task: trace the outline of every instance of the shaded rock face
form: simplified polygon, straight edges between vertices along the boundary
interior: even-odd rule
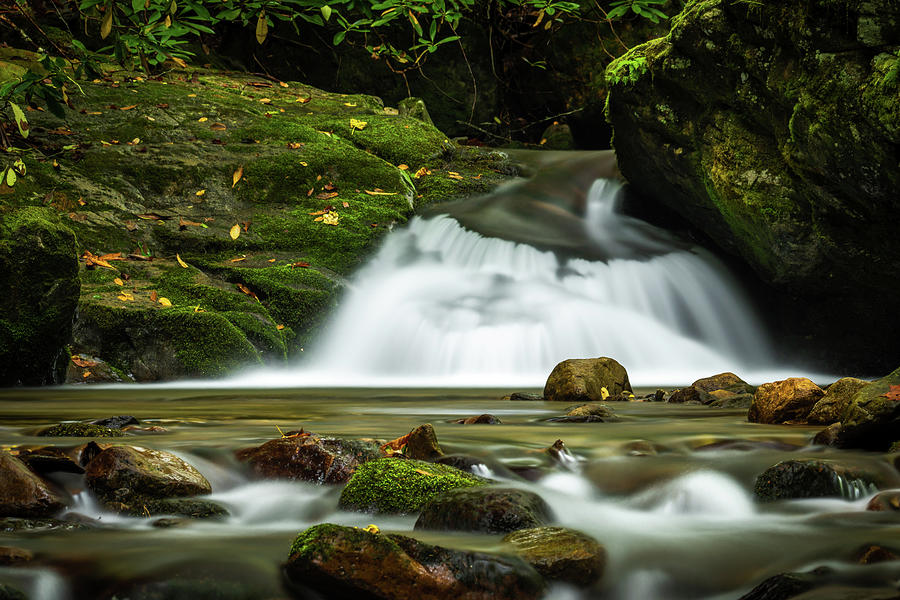
[[[371,533],[365,530],[322,523],[310,528],[300,534],[294,542],[284,572],[287,586],[301,597],[307,597],[310,590],[338,600],[416,598],[427,600],[443,600],[447,598],[470,600],[493,598],[500,600],[538,599],[543,591],[543,583],[539,575],[526,563],[518,557],[453,550],[420,542],[406,536]]]
[[[866,506],[866,510],[871,511],[883,511],[896,512],[900,511],[900,492],[894,491],[888,491],[877,494],[873,497]]]
[[[886,451],[892,444],[900,439],[900,367],[890,374],[863,387],[854,395],[850,403],[841,416],[841,428],[834,441],[834,445],[845,448],[860,448]]]
[[[598,402],[604,399],[601,389],[605,388],[610,396],[632,391],[625,368],[612,358],[603,357],[592,359],[568,359],[556,365],[549,376],[544,388],[543,395],[546,401],[582,402]]]
[[[610,65],[606,74],[619,82],[610,88],[607,115],[615,131],[614,144],[622,173],[637,190],[680,213],[726,251],[742,257],[766,283],[783,292],[792,317],[784,319],[795,335],[813,335],[819,348],[837,342],[849,358],[858,353],[878,368],[888,368],[900,361],[900,350],[884,332],[900,325],[900,299],[892,292],[900,286],[900,240],[891,234],[892,216],[899,209],[900,111],[897,80],[900,8],[891,0],[790,0],[752,5],[726,0],[694,0],[673,20],[670,35],[639,45]],[[855,316],[863,314],[881,325],[877,330],[861,331]]]
[[[147,501],[211,493],[211,485],[195,468],[171,453],[144,448],[125,446],[115,446],[102,451],[87,464],[85,471],[85,485],[108,507],[125,512],[141,511]]]
[[[19,384],[39,385],[63,382],[68,357],[64,347],[70,341],[73,321],[80,291],[76,242],[73,232],[61,223],[54,210],[29,206],[6,214],[0,218],[0,289],[5,290],[0,299],[0,384],[7,386]]]
[[[752,422],[774,424],[796,421],[804,421],[809,413],[818,401],[824,396],[825,392],[811,381],[805,378],[790,378],[785,380],[761,385],[756,392],[748,413],[748,420]]]
[[[7,452],[0,450],[0,517],[47,517],[59,512],[65,508],[64,499],[39,477],[35,474],[21,461]]]
[[[548,421],[553,422],[613,422],[619,420],[615,413],[611,408],[604,404],[589,403],[575,407],[568,411],[565,416],[549,418]]]
[[[406,437],[405,443],[406,447],[403,450],[404,456],[417,460],[434,460],[444,454],[438,442],[433,426],[430,424],[423,424],[410,432]]]
[[[420,515],[415,524],[415,529],[424,529],[458,531],[474,531],[488,533],[504,533],[543,525],[552,519],[552,512],[549,506],[540,496],[528,490],[488,488],[464,488],[453,490],[440,494],[423,506]]]
[[[237,459],[247,464],[255,475],[262,478],[299,480],[317,483],[335,484],[347,482],[360,463],[382,457],[376,444],[336,439],[325,439],[312,435],[299,435],[271,440],[256,448],[243,449],[236,452]]]
[[[773,501],[782,499],[851,496],[851,488],[864,489],[876,486],[878,475],[828,461],[812,460],[791,460],[781,462],[769,468],[757,478],[754,490],[756,497],[763,501]]]
[[[453,489],[486,485],[487,480],[447,465],[395,458],[385,458],[361,464],[342,491],[338,508],[363,512],[407,514],[418,510],[428,501],[442,493]]]
[[[726,372],[708,377],[699,379],[692,383],[690,387],[709,393],[718,390],[725,390],[737,393],[744,393],[752,390],[752,387],[735,374],[730,372]]]
[[[807,422],[811,424],[830,425],[841,420],[856,393],[870,382],[855,378],[848,377],[840,379],[827,388],[824,395],[814,406],[807,417]]]
[[[691,386],[689,387],[680,389],[673,392],[667,400],[670,403],[683,403],[694,402],[704,404],[706,404],[713,400],[709,393],[703,390]]]
[[[509,534],[503,538],[504,542],[511,544],[518,554],[544,577],[549,580],[561,581],[583,587],[592,585],[601,579],[606,565],[606,551],[597,541],[582,532],[560,527],[540,527],[520,530]]]

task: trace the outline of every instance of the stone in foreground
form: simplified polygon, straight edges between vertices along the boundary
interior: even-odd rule
[[[544,388],[543,394],[546,401],[560,401],[574,403],[599,402],[605,399],[601,389],[605,388],[609,396],[632,391],[625,368],[612,358],[601,357],[592,359],[568,359],[556,365],[549,376]]]
[[[396,458],[385,458],[361,464],[343,489],[338,508],[362,512],[407,514],[417,511],[426,503],[439,494],[453,489],[486,485],[488,480],[446,465]]]
[[[306,530],[296,538],[284,571],[287,587],[299,598],[308,598],[311,591],[333,600],[394,600],[402,598],[415,598],[419,600],[535,600],[542,595],[544,588],[542,579],[534,569],[518,557],[455,550],[423,543],[405,536],[374,533],[366,530],[330,524],[320,524]]]
[[[878,483],[876,474],[828,461],[820,460],[791,460],[781,462],[769,468],[757,478],[754,491],[757,498],[763,501],[772,501],[784,499],[851,496],[851,487],[862,491],[868,491]]]
[[[748,421],[757,423],[778,424],[790,422],[805,421],[815,404],[824,396],[825,392],[809,379],[805,378],[790,378],[785,380],[763,384],[757,390],[748,413]]]
[[[552,519],[552,511],[545,501],[538,495],[533,492],[517,489],[476,487],[455,489],[439,495],[423,506],[421,514],[415,524],[415,529],[445,530],[454,531],[474,531],[488,533],[504,533],[544,525]]]
[[[843,415],[849,407],[856,393],[869,384],[868,381],[850,377],[846,377],[838,380],[829,386],[824,395],[814,406],[807,417],[807,422],[811,424],[828,425],[841,421]]]
[[[592,585],[600,580],[603,574],[606,562],[606,552],[603,546],[589,536],[579,531],[561,527],[540,527],[529,529],[523,529],[509,534],[503,538],[504,542],[512,545],[517,553],[544,577],[549,580],[561,581],[583,587]]]
[[[885,451],[895,442],[900,441],[900,367],[886,376],[877,380],[862,388],[855,394],[840,419],[842,427],[835,441],[836,446],[844,448],[858,448]]]
[[[21,461],[7,452],[0,450],[0,517],[47,517],[59,512],[65,508],[63,498],[38,476],[34,473]]]

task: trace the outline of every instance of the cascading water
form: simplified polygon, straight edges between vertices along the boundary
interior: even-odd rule
[[[616,206],[620,183],[602,178],[589,187],[585,219],[567,218],[578,221],[591,252],[604,259],[567,258],[525,244],[481,235],[466,229],[450,216],[416,217],[404,228],[391,233],[376,256],[359,272],[334,321],[304,367],[303,382],[333,385],[539,385],[556,363],[567,358],[611,356],[626,366],[633,382],[651,384],[682,382],[726,370],[748,371],[765,363],[768,349],[762,330],[732,279],[713,257],[697,247],[689,247],[664,231],[621,213]]]

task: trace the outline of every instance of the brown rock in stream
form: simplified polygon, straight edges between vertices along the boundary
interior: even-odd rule
[[[381,450],[388,454],[400,453],[409,459],[431,461],[440,457],[444,454],[439,444],[433,427],[429,422],[413,429],[406,435],[391,441],[381,446]]]
[[[625,368],[612,358],[602,357],[590,359],[568,359],[556,365],[548,378],[544,388],[543,394],[546,401],[561,401],[573,403],[598,402],[604,400],[602,391],[604,387],[610,396],[632,391]]]
[[[433,600],[537,600],[543,594],[544,584],[539,574],[520,557],[456,550],[427,544],[405,536],[376,533],[361,529],[330,524],[320,524],[305,530],[294,541],[284,572],[287,587],[302,597],[307,597],[310,591],[333,600],[396,600],[400,599]]]
[[[828,387],[823,397],[817,401],[807,417],[807,422],[811,424],[830,425],[840,421],[850,405],[855,394],[870,383],[860,379],[847,377],[838,380]]]
[[[21,564],[29,562],[35,557],[30,550],[16,547],[0,546],[0,566],[5,566]]]
[[[297,434],[269,441],[258,447],[240,450],[235,453],[238,460],[247,464],[255,475],[261,478],[298,480],[324,484],[338,484],[348,482],[360,463],[382,457],[376,443],[325,438],[314,435],[301,435]]]
[[[85,484],[104,504],[113,509],[129,512],[150,500],[191,496],[211,493],[211,487],[207,479],[192,466],[173,454],[162,451],[130,446],[114,446],[104,450],[89,462],[85,471]]]
[[[453,423],[458,424],[470,425],[475,424],[501,424],[501,420],[496,416],[489,414],[484,414],[452,421]]]
[[[886,491],[878,494],[873,497],[866,506],[866,510],[871,511],[884,511],[895,512],[900,511],[900,492],[896,491]]]
[[[569,583],[582,587],[593,585],[601,579],[606,565],[606,551],[597,541],[582,532],[562,527],[538,527],[513,532],[504,537],[503,541],[512,545],[517,553],[547,579]]]
[[[748,413],[748,420],[752,422],[772,424],[781,424],[789,422],[804,422],[814,405],[824,396],[825,392],[809,379],[803,378],[790,378],[785,380],[761,385],[755,393],[753,402]]]
[[[708,377],[699,379],[692,383],[691,387],[708,393],[720,390],[724,390],[736,393],[745,393],[752,390],[752,387],[735,374],[730,372],[726,372]]]
[[[65,508],[63,497],[53,489],[21,461],[6,451],[0,451],[0,517],[47,517],[59,512]]]
[[[488,533],[504,533],[544,525],[552,519],[552,512],[549,506],[540,496],[528,490],[482,487],[452,489],[437,496],[423,506],[414,527],[416,529],[455,531],[474,531]]]

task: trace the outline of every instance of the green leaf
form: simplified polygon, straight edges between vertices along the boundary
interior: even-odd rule
[[[330,19],[332,12],[332,8],[328,5],[323,5],[320,9],[321,13],[323,17],[326,22]]]
[[[5,182],[7,186],[12,187],[16,184],[17,178],[15,171],[10,167],[6,172]]]
[[[10,106],[13,112],[14,120],[20,134],[23,138],[27,138],[29,134],[29,127],[27,119],[23,111],[17,104],[10,102]]]
[[[345,31],[338,31],[334,36],[332,41],[333,45],[337,46],[338,45],[343,41],[345,37],[347,32]]]
[[[101,23],[100,31],[101,39],[106,39],[109,35],[112,29],[113,19],[113,7],[111,1],[107,6],[103,17]]]

